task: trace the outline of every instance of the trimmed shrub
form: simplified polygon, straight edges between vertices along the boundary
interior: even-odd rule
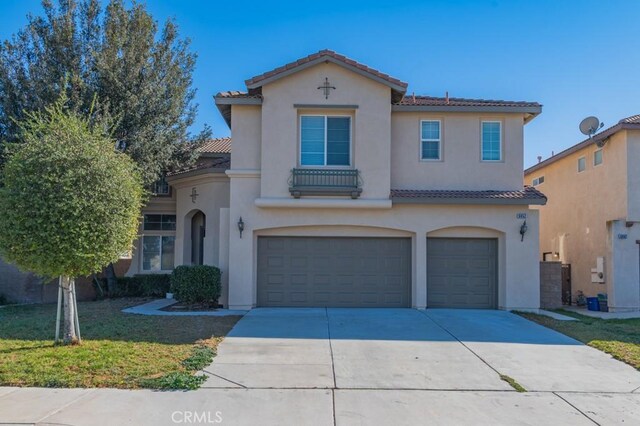
[[[134,277],[137,281],[137,285],[141,286],[142,296],[155,297],[165,297],[166,293],[170,291],[170,282],[171,274],[141,274]]]
[[[117,277],[116,290],[107,296],[113,298],[120,297],[164,297],[170,288],[170,274],[141,274],[130,277]],[[103,278],[103,288],[106,288],[106,280]]]
[[[178,301],[186,303],[199,303],[216,304],[221,294],[221,273],[219,268],[213,266],[205,265],[188,266],[183,265],[175,268],[171,276],[171,290]]]

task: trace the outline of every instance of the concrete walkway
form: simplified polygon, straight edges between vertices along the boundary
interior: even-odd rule
[[[209,378],[203,389],[191,392],[157,392],[151,391],[31,389],[0,388],[0,423],[95,425],[170,425],[181,424],[282,425],[325,425],[504,424],[547,425],[640,424],[640,372],[572,339],[506,312],[496,311],[377,309],[258,309],[250,312],[237,324],[219,348],[219,354],[206,372]],[[509,375],[530,392],[518,393],[500,378],[500,374]]]
[[[635,319],[640,318],[640,311],[622,312],[611,312],[591,311],[583,307],[570,306],[566,306],[562,308],[562,309],[583,315],[596,318],[605,319]]]
[[[122,310],[122,312],[127,313],[143,315],[160,316],[225,316],[244,315],[248,311],[240,310],[221,309],[213,311],[165,311],[161,310],[178,302],[174,299],[158,299],[140,305],[128,308]]]

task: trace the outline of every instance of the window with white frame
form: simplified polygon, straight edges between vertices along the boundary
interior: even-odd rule
[[[534,178],[532,181],[532,186],[537,186],[543,183],[544,183],[545,179],[544,176],[539,176],[541,177]]]
[[[351,166],[351,117],[345,116],[302,115],[300,120],[300,142],[301,146],[300,163],[301,166]]]
[[[421,120],[421,160],[441,160],[441,122],[438,120]]]
[[[145,235],[142,242],[142,269],[145,271],[166,271],[174,269],[174,258],[175,236]]]
[[[481,140],[482,138],[481,147],[481,157],[482,161],[502,161],[502,145],[501,134],[502,136],[501,127],[502,123],[498,121],[483,121],[481,124]]]
[[[594,166],[596,166],[602,164],[603,160],[603,154],[602,149],[597,149],[599,150],[594,151],[594,155],[593,162]]]
[[[584,157],[580,157],[578,160],[577,167],[577,171],[580,172],[584,171],[586,168],[586,158]]]
[[[145,214],[143,218],[143,229],[145,232],[142,238],[142,269],[145,271],[168,271],[174,268],[175,231],[176,229],[176,214]]]

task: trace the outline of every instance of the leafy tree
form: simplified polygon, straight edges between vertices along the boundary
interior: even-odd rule
[[[43,111],[27,114],[25,120],[18,124],[18,143],[9,147],[9,154],[3,170],[0,192],[0,255],[22,269],[32,271],[49,278],[60,276],[64,295],[64,319],[63,338],[65,343],[77,342],[75,321],[74,277],[88,275],[100,270],[106,265],[117,260],[121,254],[130,250],[137,233],[144,192],[141,177],[135,164],[128,156],[114,149],[114,142],[105,132],[104,126],[99,125],[73,111],[65,109],[63,100]]]
[[[193,103],[192,75],[197,55],[189,50],[190,40],[180,38],[176,24],[170,20],[160,28],[142,4],[133,1],[128,9],[123,0],[111,0],[103,10],[98,0],[59,0],[56,6],[52,0],[42,0],[44,16],[29,15],[27,26],[0,46],[0,141],[15,142],[20,140],[18,122],[25,118],[25,111],[42,111],[57,100],[61,93],[68,99],[66,106],[86,116],[90,110],[104,121],[114,123],[113,138],[124,143],[125,150],[139,165],[144,183],[147,187],[168,171],[191,165],[198,156],[194,148],[211,135],[208,126],[195,136],[188,131],[196,116],[197,105]],[[115,287],[115,272],[111,263],[106,271],[111,292]]]
[[[63,90],[68,100],[67,106],[84,114],[88,113],[97,97],[99,104],[92,107],[95,112],[115,122],[113,137],[126,143],[126,151],[140,166],[145,185],[152,183],[165,172],[186,165],[195,160],[194,146],[210,136],[208,127],[195,136],[188,131],[196,116],[197,106],[193,102],[195,91],[192,87],[192,76],[197,56],[189,50],[190,40],[180,38],[176,24],[170,20],[160,29],[143,5],[134,1],[129,9],[122,0],[111,0],[103,11],[98,0],[59,0],[57,6],[50,0],[43,0],[44,16],[29,15],[27,26],[0,46],[0,138],[11,142],[19,140],[19,128],[14,120],[23,120],[26,111],[40,111],[55,102]]]

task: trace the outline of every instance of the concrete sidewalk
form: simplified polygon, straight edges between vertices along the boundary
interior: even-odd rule
[[[299,389],[203,389],[187,392],[160,392],[145,390],[132,391],[109,389],[78,390],[74,389],[44,389],[34,388],[14,389],[0,388],[0,424],[78,425],[110,426],[115,425],[174,425],[178,424],[269,425],[414,425],[418,424],[441,425],[555,425],[640,424],[640,394],[570,393],[495,391],[458,391]]]

